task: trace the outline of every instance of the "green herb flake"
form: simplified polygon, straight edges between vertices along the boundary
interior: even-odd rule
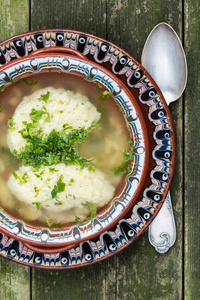
[[[14,172],[11,174],[16,178],[14,179],[18,179],[18,175]]]
[[[0,111],[1,113],[2,109],[0,106]]]
[[[57,170],[54,168],[49,167],[49,171],[53,173],[56,172],[60,171],[58,170]]]
[[[55,228],[61,228],[61,224],[60,223],[56,224],[53,223],[51,218],[49,216],[45,216],[45,220],[48,226],[52,228],[52,227]]]
[[[60,177],[57,183],[54,187],[54,188],[51,193],[53,199],[54,198],[55,198],[58,192],[59,193],[64,192],[65,188],[65,184]]]
[[[37,205],[36,206],[39,211],[40,205],[43,203],[39,202],[32,202],[33,205]]]
[[[5,213],[5,211],[0,205],[0,211],[3,213]]]
[[[53,223],[51,218],[47,216],[45,216],[45,220],[47,224],[49,227],[53,227]]]
[[[110,97],[111,93],[110,91],[106,90],[102,92],[101,93],[101,94],[98,99],[99,100],[103,102],[104,101],[105,101]]]
[[[35,197],[37,197],[39,193],[39,189],[35,186],[34,185],[34,190],[36,194]]]
[[[90,171],[95,172],[95,168],[91,167],[93,166],[88,166],[88,171],[90,172],[92,172]]]
[[[32,108],[31,117],[33,123],[28,123],[25,121],[22,123],[26,126],[19,132],[21,135],[27,142],[25,147],[21,149],[20,153],[16,153],[16,157],[21,160],[22,164],[32,166],[37,168],[43,165],[47,166],[51,166],[53,164],[65,163],[65,165],[80,165],[82,169],[89,166],[92,160],[83,158],[78,155],[77,145],[81,143],[88,135],[88,134],[93,128],[97,128],[98,124],[91,126],[86,129],[84,127],[79,129],[74,129],[67,124],[63,125],[64,130],[60,132],[55,131],[57,130],[52,130],[49,135],[44,135],[41,129],[37,130],[36,131],[37,123],[40,119],[45,113],[45,106],[42,111],[38,111]],[[72,129],[69,133],[64,132],[67,129]]]
[[[74,179],[72,177],[70,180],[71,183],[74,183]]]
[[[47,93],[40,96],[40,98],[38,98],[38,100],[43,101],[46,103],[49,99],[50,93],[48,90]]]
[[[0,91],[4,91],[5,89],[4,85],[3,87],[2,85],[0,88]]]
[[[21,183],[27,183],[28,176],[27,172],[25,173],[24,173],[21,179]]]
[[[88,202],[86,202],[90,210],[90,215],[86,220],[86,222],[92,220],[96,215],[96,208],[94,204],[90,202],[86,201]]]
[[[14,123],[14,118],[12,117],[8,119],[8,127],[10,128],[14,128],[14,125],[17,123]]]
[[[93,80],[92,79],[92,78],[86,75],[84,75],[84,78],[89,81]]]
[[[134,149],[133,142],[129,137],[127,140],[129,144],[130,149],[129,153],[126,149],[123,153],[123,158],[124,156],[123,163],[121,165],[114,170],[114,175],[117,176],[125,173],[129,173],[131,172],[131,168],[130,161],[132,161],[134,157]]]
[[[42,117],[43,115],[47,115],[47,116],[44,121],[46,122],[50,122],[50,115],[47,111],[46,107],[44,106],[43,105],[41,110],[37,110],[34,108],[33,107],[30,114],[29,114],[33,123],[34,124],[23,122],[22,123],[27,126],[28,124],[28,129],[33,128],[35,128],[38,122]]]
[[[57,199],[55,199],[55,205],[62,205],[63,203],[64,202]]]
[[[76,224],[78,227],[83,225],[83,222],[79,217],[75,216],[75,220]]]
[[[37,81],[31,82],[27,80],[24,78],[21,79],[16,82],[13,83],[16,84],[22,83],[26,84],[28,86],[33,86],[37,84],[39,82]]]

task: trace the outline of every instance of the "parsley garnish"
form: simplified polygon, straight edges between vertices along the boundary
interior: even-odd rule
[[[93,80],[92,79],[92,78],[84,74],[84,78],[89,81]]]
[[[2,109],[0,106],[0,111],[1,113]]]
[[[50,93],[48,90],[47,93],[40,96],[39,100],[46,102],[49,100]]]
[[[14,118],[12,117],[8,119],[8,126],[9,128],[13,128],[16,123],[14,123]]]
[[[49,171],[53,173],[56,172],[60,171],[58,170],[57,170],[54,168],[49,167]]]
[[[37,110],[34,108],[32,108],[30,115],[31,119],[33,123],[33,124],[38,122],[42,117],[43,115],[47,115],[47,116],[44,121],[46,122],[50,122],[50,116],[45,106],[42,106],[42,110]]]
[[[90,172],[92,172],[90,171],[95,172],[95,170],[92,166],[88,166],[88,171]]]
[[[24,78],[21,79],[16,82],[13,83],[16,84],[23,83],[29,86],[32,86],[37,84],[39,82],[37,81],[31,82],[27,80]]]
[[[45,220],[48,226],[51,227],[57,228],[61,228],[61,224],[59,223],[60,224],[55,224],[53,223],[51,218],[49,216],[45,216]]]
[[[5,213],[5,211],[0,205],[0,211],[4,213]]]
[[[37,209],[39,209],[41,204],[43,203],[39,202],[32,202],[33,205],[36,205]]]
[[[101,94],[98,99],[99,100],[103,102],[104,101],[105,101],[110,97],[111,93],[110,91],[106,90],[102,92],[101,93]]]
[[[65,126],[63,131],[59,132],[52,130],[49,135],[44,135],[41,130],[35,131],[35,125],[31,123],[24,122],[25,128],[18,132],[22,134],[22,136],[27,142],[26,146],[22,149],[20,153],[15,153],[16,157],[21,160],[24,165],[30,165],[36,167],[40,167],[41,165],[45,165],[49,166],[53,164],[58,164],[62,162],[68,165],[75,165],[79,164],[82,168],[90,166],[91,159],[86,159],[79,156],[77,150],[77,145],[85,139],[92,128],[97,127],[97,125],[92,126],[87,129],[82,128],[78,129],[72,129],[68,134],[64,131],[69,128],[69,126]]]
[[[53,223],[51,218],[47,216],[45,216],[45,220],[48,226],[51,227],[53,226]]]
[[[4,85],[3,87],[2,85],[0,88],[1,91],[4,91],[5,89]]]
[[[62,205],[63,201],[61,201],[57,199],[55,199],[55,205]]]
[[[89,217],[85,220],[86,222],[93,219],[96,215],[96,208],[94,204],[90,202],[86,201],[88,202],[86,202],[90,210],[90,214],[91,213]]]
[[[54,185],[54,188],[51,193],[53,199],[54,198],[55,198],[58,192],[59,193],[60,193],[64,191],[65,189],[65,185],[66,185],[62,180],[60,177],[56,185]]]
[[[15,178],[15,179],[19,179],[19,181],[20,185],[24,183],[27,183],[28,176],[27,172],[22,175],[23,176],[19,176],[14,172],[12,173]]]
[[[18,175],[14,172],[12,173],[16,180],[17,178],[18,180]]]
[[[83,222],[79,217],[75,216],[76,225],[78,226],[78,227],[83,225]]]
[[[115,170],[114,175],[117,176],[122,174],[131,172],[132,167],[131,169],[130,161],[132,161],[134,157],[134,151],[133,142],[129,137],[127,140],[129,144],[130,148],[130,152],[126,152],[128,151],[126,149],[123,153],[124,160],[122,164],[117,168]]]

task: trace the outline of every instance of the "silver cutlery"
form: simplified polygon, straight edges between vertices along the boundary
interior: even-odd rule
[[[143,50],[141,60],[142,64],[154,79],[158,85],[168,105],[179,98],[182,94],[185,88],[187,80],[187,63],[183,47],[177,34],[167,23],[160,23],[152,30],[147,39]],[[168,194],[160,211],[150,226],[148,234],[150,243],[152,244],[159,253],[166,253],[171,246],[175,243],[176,237],[176,229],[170,193],[169,191]]]

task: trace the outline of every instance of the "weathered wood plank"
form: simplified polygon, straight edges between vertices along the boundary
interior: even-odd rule
[[[199,145],[200,109],[200,65],[199,61],[200,51],[200,21],[199,17],[200,11],[200,1],[196,0],[197,1],[186,0],[185,3],[185,43],[189,74],[187,88],[185,95],[185,177],[185,233],[185,299],[190,300],[195,300],[200,298],[200,288],[199,284],[200,276],[200,255],[200,240],[199,238],[200,222],[199,216],[200,212],[199,196],[200,192],[199,175],[200,177]]]
[[[17,300],[19,299],[26,300],[30,298],[29,293],[29,285],[30,281],[29,276],[29,268],[15,263],[0,257],[0,299],[13,299]],[[14,35],[24,32],[28,31],[29,27],[28,10],[28,4],[26,0],[13,0],[3,1],[1,0],[0,3],[0,42]]]
[[[72,299],[161,299],[182,299],[182,166],[182,103],[181,99],[176,103],[172,104],[172,114],[175,121],[175,127],[177,138],[177,160],[174,180],[172,186],[172,199],[174,207],[177,226],[177,241],[174,247],[165,255],[160,255],[150,246],[146,233],[138,240],[119,254],[103,262],[82,269],[61,271],[53,271],[33,269],[32,274],[32,299]],[[31,29],[52,28],[67,28],[85,31],[103,37],[120,46],[140,61],[142,49],[149,32],[157,23],[164,21],[170,23],[179,34],[181,34],[182,14],[181,1],[171,1],[151,0],[143,1],[135,0],[119,1],[115,0],[107,1],[94,1],[90,0],[80,1],[48,1],[48,7],[45,1],[32,0],[31,19]]]
[[[29,14],[28,1],[24,0],[8,0],[6,1],[0,0],[0,29],[1,27],[0,34],[0,40],[2,41],[8,38],[17,34],[25,32],[29,30]]]
[[[89,33],[94,34],[101,37],[106,37],[106,0],[87,0],[81,1],[77,0],[63,1],[48,1],[48,6],[45,1],[33,0],[31,3],[31,26],[32,30],[48,28],[61,28],[78,30]],[[38,12],[40,16],[38,19]]]

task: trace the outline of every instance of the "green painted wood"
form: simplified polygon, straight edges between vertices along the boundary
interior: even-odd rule
[[[199,58],[200,54],[200,21],[199,17],[200,11],[200,1],[196,0],[185,0],[185,42],[188,65],[188,81],[185,99],[185,181],[185,299],[190,300],[200,299],[200,288],[199,284],[200,276],[200,241],[199,237],[200,223],[199,217],[200,209],[200,204],[199,200],[200,188],[199,180],[200,172],[199,149],[200,107],[200,86],[199,82],[200,74],[199,68],[200,68]]]
[[[172,186],[172,200],[174,205],[177,228],[177,240],[175,246],[165,255],[157,254],[148,241],[147,233],[119,254],[109,259],[94,265],[79,269],[59,271],[32,269],[32,299],[101,299],[165,299],[182,299],[182,200],[182,125],[182,98],[176,103],[171,104],[172,115],[175,121],[175,129],[177,137],[177,160],[174,180]],[[85,31],[107,39],[120,46],[140,61],[142,49],[148,34],[157,23],[164,21],[170,23],[181,36],[182,12],[181,1],[142,0],[122,1],[118,0],[104,1],[79,0],[59,1],[48,0],[48,7],[45,1],[32,0],[31,15],[31,29],[52,28],[67,28]]]
[[[0,257],[0,299],[19,300],[26,300],[30,298],[30,283],[29,268],[15,263]],[[0,42],[12,36],[29,30],[29,22],[28,15],[29,17],[28,8],[28,4],[26,0],[10,0],[4,1],[0,0]]]

